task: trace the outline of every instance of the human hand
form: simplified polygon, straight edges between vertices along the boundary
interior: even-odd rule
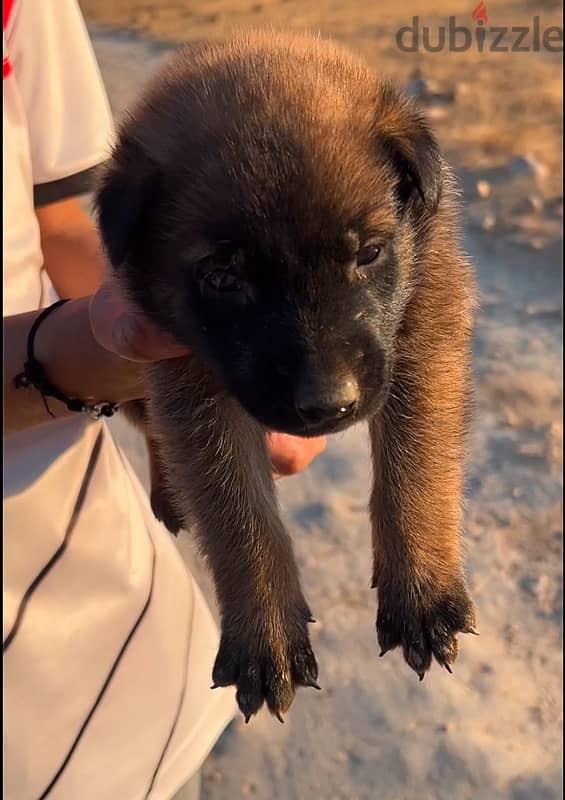
[[[271,456],[275,479],[296,474],[307,468],[315,458],[325,450],[326,444],[326,437],[313,437],[308,439],[280,433],[272,432],[267,435],[267,443]]]
[[[185,356],[191,351],[179,344],[167,333],[157,328],[137,309],[132,306],[128,301],[113,278],[107,278],[100,288],[93,296],[90,302],[90,321],[93,334],[97,342],[107,350],[131,362],[149,362]],[[273,465],[274,474],[276,478],[293,475],[302,471],[326,448],[326,437],[317,437],[306,439],[294,436],[273,432],[268,434],[267,441]]]
[[[92,331],[95,339],[105,349],[130,361],[139,362],[149,362],[181,357],[189,353],[189,349],[178,343],[167,333],[158,328],[140,311],[129,302],[114,279],[110,277],[106,279],[99,289],[92,297],[90,303],[90,319]]]

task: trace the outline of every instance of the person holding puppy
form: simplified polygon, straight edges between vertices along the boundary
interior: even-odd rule
[[[13,800],[132,798],[195,798],[198,793],[198,769],[236,710],[232,689],[208,690],[219,638],[210,611],[165,529],[154,519],[144,489],[99,416],[112,413],[120,403],[142,396],[142,362],[173,358],[186,352],[135,311],[106,276],[98,234],[76,199],[89,190],[93,169],[107,157],[113,136],[111,115],[85,27],[75,0],[46,3],[16,0],[3,6],[4,52],[4,305],[5,361],[4,602],[3,635],[5,722],[5,794]],[[284,475],[303,470],[324,447],[324,439],[304,440],[272,434],[270,444],[275,472]]]

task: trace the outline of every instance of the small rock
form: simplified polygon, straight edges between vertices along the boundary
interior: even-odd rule
[[[455,87],[442,87],[437,81],[423,77],[421,70],[417,69],[412,72],[405,89],[408,95],[421,102],[427,105],[450,105],[454,103],[456,98],[456,91]]]
[[[453,733],[455,729],[455,724],[448,722],[450,723],[440,723],[436,728],[436,733],[442,734],[446,734]]]
[[[528,316],[541,317],[550,320],[562,321],[563,316],[563,311],[561,306],[551,303],[530,303],[525,306],[524,310]]]
[[[552,423],[549,428],[547,439],[548,453],[550,460],[556,464],[560,464],[562,462],[563,440],[563,423],[558,421]],[[557,538],[561,538],[560,533]]]
[[[405,89],[408,95],[417,99],[424,95],[427,90],[427,82],[422,75],[421,70],[415,69],[412,73],[408,82],[406,85]]]
[[[539,459],[544,459],[546,454],[545,441],[539,441],[531,440],[529,441],[524,441],[518,442],[515,448],[517,454],[528,458]]]
[[[483,199],[487,199],[491,195],[492,191],[492,187],[488,180],[479,180],[476,184],[476,190],[479,197]]]
[[[513,214],[521,215],[528,214],[537,213],[543,210],[544,206],[543,198],[539,195],[535,194],[529,194],[519,199],[514,205],[511,210]]]
[[[511,523],[511,520],[507,512],[499,508],[492,510],[492,518],[494,519],[498,526],[502,528],[509,527]]]
[[[433,120],[440,120],[444,118],[448,115],[448,110],[445,106],[439,105],[430,105],[426,112],[428,119]]]
[[[555,596],[556,594],[554,584],[551,578],[547,574],[543,574],[538,577],[534,591],[538,608],[542,613],[549,614],[553,611],[555,603]]]
[[[503,637],[507,643],[511,644],[515,641],[518,631],[518,627],[512,624],[507,624],[503,630]]]
[[[540,237],[533,237],[529,242],[530,246],[534,249],[540,251],[544,249],[548,243],[546,238]]]
[[[457,85],[457,94],[461,96],[465,95],[474,94],[476,90],[475,85],[464,81],[460,81]]]
[[[561,219],[563,218],[563,196],[559,196],[551,199],[546,205],[546,208],[549,213],[554,216]]]
[[[224,776],[222,772],[218,768],[213,768],[212,770],[206,771],[204,775],[205,779],[211,783],[215,784],[219,784],[223,782]]]
[[[495,216],[491,213],[486,213],[483,217],[481,221],[481,228],[486,231],[492,231],[496,226],[497,221]]]
[[[510,175],[517,178],[523,177],[538,178],[543,178],[547,176],[548,170],[546,166],[537,159],[531,155],[520,155],[513,158],[507,163],[507,170]]]

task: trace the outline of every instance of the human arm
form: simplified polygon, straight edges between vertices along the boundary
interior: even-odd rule
[[[59,297],[66,298],[79,298],[93,294],[101,285],[105,272],[105,262],[98,232],[92,220],[81,205],[76,196],[35,208],[39,226],[44,267]]]
[[[110,401],[121,403],[144,396],[142,361],[170,358],[186,353],[186,349],[171,341],[138,315],[122,309],[127,308],[115,288],[106,286],[94,296],[74,299],[57,309],[43,320],[36,334],[34,350],[36,358],[43,367],[50,381],[65,395],[94,402]],[[15,389],[14,377],[21,372],[27,357],[27,341],[31,327],[40,312],[35,311],[4,318],[4,417],[5,433],[9,434],[44,423],[50,418],[39,392],[33,388]],[[48,406],[55,418],[62,418],[71,414],[59,400],[48,398]],[[124,321],[134,318],[137,329],[130,329],[129,337],[120,333]]]

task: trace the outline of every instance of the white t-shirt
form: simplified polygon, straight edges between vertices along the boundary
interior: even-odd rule
[[[4,669],[4,797],[8,800],[168,800],[196,771],[235,711],[233,690],[209,690],[219,635],[208,608],[165,529],[155,521],[140,483],[103,423],[87,421],[78,415],[5,438],[4,489],[3,659]],[[57,298],[44,270],[35,206],[83,193],[93,167],[103,161],[113,138],[111,117],[88,36],[75,0],[19,0],[4,4],[3,117],[4,195],[3,226],[4,316],[40,308]]]

